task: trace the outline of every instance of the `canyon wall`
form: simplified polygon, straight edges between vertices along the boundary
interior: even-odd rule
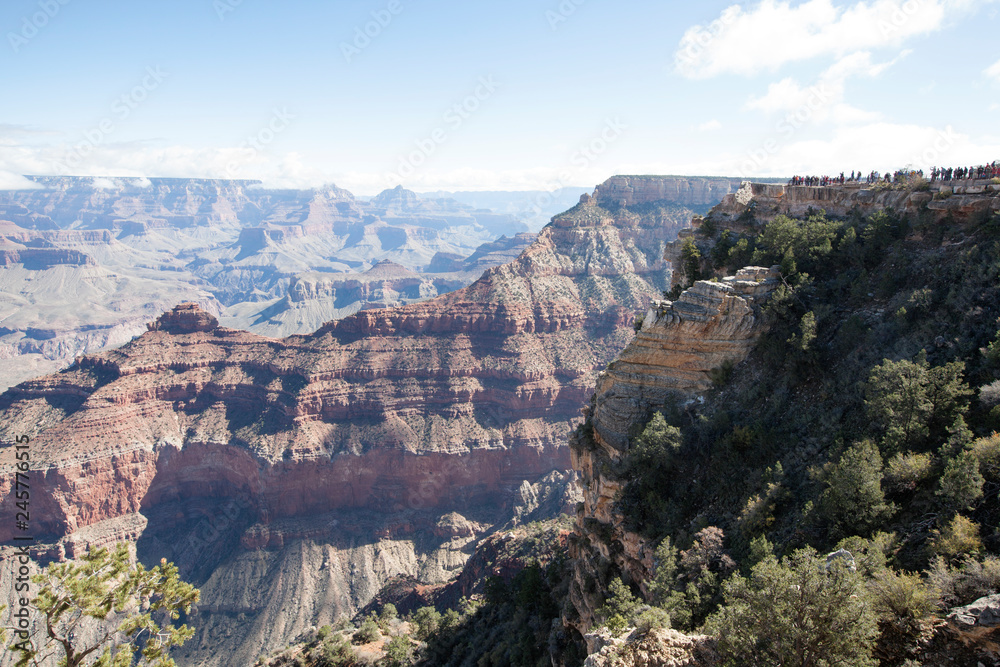
[[[471,284],[487,267],[513,260],[534,236],[513,234],[527,228],[514,217],[476,209],[449,199],[426,199],[397,187],[368,202],[334,186],[313,190],[267,190],[248,180],[33,177],[37,188],[0,191],[0,291],[8,296],[0,305],[0,389],[66,367],[77,356],[121,344],[144,331],[145,323],[180,302],[196,301],[231,325],[271,337],[310,332],[329,320],[342,318],[364,307],[385,307],[423,300]],[[376,276],[366,275],[381,259],[404,265],[416,282],[391,280],[381,287]],[[425,270],[435,257],[442,254],[458,258],[457,267],[431,277]],[[337,295],[319,284],[341,280],[363,284],[363,289],[341,289]],[[472,253],[477,261],[463,262]]]
[[[390,576],[404,574],[436,582],[455,575],[472,550],[467,542],[511,517],[525,486],[571,467],[567,439],[592,391],[598,373],[634,337],[633,322],[668,285],[670,272],[662,253],[693,211],[663,200],[650,211],[582,204],[556,218],[514,262],[488,269],[471,286],[422,303],[365,311],[324,325],[312,334],[270,338],[221,326],[213,315],[190,303],[173,309],[120,349],[82,357],[66,371],[18,385],[0,397],[0,439],[7,444],[20,434],[30,436],[34,479],[32,529],[41,540],[35,554],[42,559],[74,556],[87,546],[128,538],[136,541],[141,559],[171,558],[205,591],[191,651],[178,656],[186,664],[239,665],[312,625],[361,608]],[[0,495],[5,520],[12,510],[12,447],[0,449]],[[440,527],[456,511],[477,529],[456,535]],[[10,520],[0,523],[0,543],[13,539]]]

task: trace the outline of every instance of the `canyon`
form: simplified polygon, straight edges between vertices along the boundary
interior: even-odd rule
[[[33,189],[0,192],[0,289],[7,296],[0,305],[0,388],[68,366],[76,356],[119,345],[142,332],[149,321],[178,303],[194,301],[232,327],[278,336],[314,331],[323,323],[369,307],[384,307],[420,301],[468,285],[488,267],[513,259],[534,237],[515,216],[469,207],[449,198],[423,198],[399,187],[365,200],[332,185],[315,190],[267,190],[254,181],[47,177],[32,177]],[[378,262],[401,266],[390,276]],[[399,271],[407,271],[409,280],[400,280]]]
[[[66,371],[16,385],[0,397],[0,436],[6,442],[21,434],[31,437],[34,482],[32,527],[41,542],[34,551],[41,560],[76,556],[88,545],[134,539],[142,559],[170,558],[203,589],[195,638],[178,658],[185,664],[240,665],[309,628],[356,612],[392,577],[405,574],[433,584],[456,577],[479,538],[516,517],[531,515],[524,498],[539,495],[564,499],[551,505],[570,509],[578,499],[566,437],[578,425],[599,373],[634,337],[633,322],[670,283],[666,247],[703,204],[652,198],[678,189],[673,186],[649,187],[623,205],[617,185],[607,199],[604,184],[574,208],[556,217],[514,261],[489,268],[470,286],[413,305],[360,311],[307,333],[277,339],[239,330],[194,302],[176,306],[150,324],[146,332],[117,349],[80,357]],[[10,508],[11,447],[0,450],[4,517]],[[387,280],[413,280],[391,265],[382,265]],[[3,524],[0,542],[11,543],[10,521]],[[732,179],[719,179],[721,189],[739,187]],[[681,185],[682,194],[705,189]]]

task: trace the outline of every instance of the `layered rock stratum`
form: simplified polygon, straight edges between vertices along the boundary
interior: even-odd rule
[[[182,305],[157,320],[145,334],[116,350],[82,357],[68,370],[14,387],[0,398],[0,433],[5,443],[22,434],[31,438],[34,479],[33,530],[43,543],[35,551],[42,558],[74,557],[87,545],[135,539],[141,558],[174,560],[204,591],[195,623],[199,634],[179,657],[185,664],[242,665],[307,628],[352,613],[369,601],[390,577],[406,574],[434,584],[456,576],[480,533],[518,513],[529,485],[571,466],[566,436],[577,425],[598,373],[633,338],[633,321],[668,284],[670,272],[663,251],[693,211],[668,200],[644,200],[610,211],[591,200],[554,219],[514,262],[489,269],[469,287],[431,300],[398,308],[365,310],[302,335],[271,339],[223,326],[196,305]],[[11,510],[12,447],[0,451],[4,517]],[[11,522],[3,521],[0,542],[12,540]],[[458,534],[440,527],[444,524],[462,527]]]
[[[145,330],[145,323],[179,302],[195,301],[231,326],[274,337],[311,332],[328,320],[341,318],[362,308],[400,305],[430,298],[470,284],[487,268],[510,260],[530,243],[525,226],[513,216],[475,209],[448,198],[428,199],[397,187],[366,202],[333,185],[315,190],[266,190],[253,181],[224,180],[34,177],[37,188],[0,192],[0,320],[0,388],[65,367],[77,356],[122,344]],[[422,276],[419,285],[378,284],[368,273],[381,261],[390,261]],[[439,254],[457,257],[456,267],[428,276],[427,265]],[[354,280],[372,289],[336,289],[338,283]],[[478,262],[463,262],[478,252]]]

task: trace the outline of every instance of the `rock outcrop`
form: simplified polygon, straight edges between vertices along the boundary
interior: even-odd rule
[[[647,581],[653,572],[654,546],[626,528],[614,504],[625,482],[617,476],[615,464],[628,450],[630,435],[670,398],[690,400],[711,386],[710,371],[743,360],[766,327],[760,308],[779,283],[776,268],[748,267],[721,282],[700,281],[680,295],[678,301],[653,301],[635,338],[598,378],[593,404],[583,410],[587,422],[570,440],[573,467],[580,472],[585,501],[578,507],[576,534],[569,547],[575,570],[570,596],[574,609],[567,622],[584,633],[592,627],[603,586],[607,584],[608,564],[636,583]]]
[[[777,268],[747,267],[720,282],[699,281],[682,293],[678,301],[654,301],[643,319],[635,339],[598,378],[594,416],[595,440],[622,452],[627,448],[629,428],[665,402],[670,395],[688,396],[707,390],[711,385],[710,372],[743,359],[763,330],[760,306],[780,283]]]
[[[596,188],[592,198],[600,205],[630,206],[664,200],[678,202],[695,209],[702,207],[706,209],[713,207],[725,196],[736,191],[741,185],[741,179],[712,177],[628,176],[623,175],[610,178]]]
[[[626,481],[618,476],[616,464],[628,451],[630,437],[671,397],[691,402],[711,386],[711,371],[744,359],[766,327],[759,308],[779,283],[776,268],[749,267],[718,282],[698,281],[673,302],[654,301],[638,328],[636,338],[598,378],[593,404],[584,410],[586,421],[570,440],[574,466],[581,474],[585,502],[578,509],[576,532],[569,542],[575,570],[571,592],[572,610],[563,620],[584,634],[590,630],[609,578],[620,573],[624,580],[642,586],[654,573],[654,546],[626,528],[615,502]],[[1000,214],[1000,186],[989,184],[912,184],[907,187],[883,185],[868,187],[857,184],[816,187],[773,185],[745,182],[703,218],[698,215],[665,250],[665,259],[679,267],[684,243],[691,239],[705,258],[725,231],[736,234],[756,228],[781,214],[799,218],[824,209],[829,216],[869,215],[887,209],[912,215],[926,225],[950,217],[958,222]],[[676,272],[671,283],[677,286],[685,277]],[[630,183],[615,186],[623,193]]]
[[[200,308],[197,303],[187,302],[178,305],[168,312],[159,317],[155,322],[148,325],[148,331],[161,331],[173,334],[186,334],[212,331],[218,327],[218,321],[216,317]]]
[[[902,184],[893,186],[881,184],[872,186],[862,183],[850,182],[843,185],[821,186],[792,186],[745,182],[739,190],[722,198],[722,203],[713,209],[711,217],[722,225],[738,219],[749,210],[758,222],[764,222],[780,214],[801,218],[812,211],[824,210],[829,216],[844,217],[854,211],[867,215],[879,210],[892,209],[899,212],[916,213],[927,211],[938,220],[950,214],[959,221],[978,214],[1000,213],[1000,186],[985,183],[965,184],[945,182],[927,183],[922,187],[910,187]]]
[[[702,635],[686,635],[671,629],[653,629],[646,633],[634,630],[624,637],[614,637],[606,631],[587,635],[588,647],[592,649],[583,667],[712,667],[718,663],[718,657],[715,651],[713,638]]]

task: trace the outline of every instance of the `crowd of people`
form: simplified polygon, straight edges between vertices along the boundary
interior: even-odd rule
[[[871,171],[866,175],[859,171],[852,171],[849,176],[842,172],[837,176],[793,176],[787,183],[791,186],[818,186],[841,185],[848,183],[864,183],[869,185],[878,183],[897,184],[909,182],[926,177],[923,170],[910,170],[903,169],[893,172]],[[1000,161],[986,165],[952,168],[932,167],[930,174],[930,181],[976,180],[1000,178]]]
[[[1000,162],[995,161],[990,164],[971,167],[947,168],[932,168],[931,173],[931,181],[933,182],[939,179],[943,181],[960,180],[965,180],[970,179],[974,180],[1000,178]]]

